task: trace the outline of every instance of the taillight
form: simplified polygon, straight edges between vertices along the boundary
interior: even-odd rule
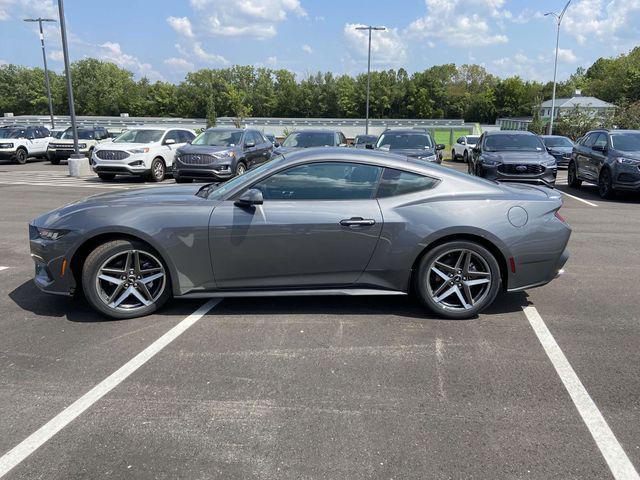
[[[554,214],[554,216],[560,220],[561,222],[566,223],[566,218],[559,213],[559,211],[556,211]]]

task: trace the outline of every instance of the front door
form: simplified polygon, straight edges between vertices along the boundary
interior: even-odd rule
[[[297,166],[275,174],[251,186],[263,192],[264,204],[253,207],[240,207],[235,205],[233,199],[222,202],[213,212],[210,224],[210,246],[215,279],[218,288],[248,289],[347,286],[353,284],[365,269],[377,244],[383,221],[379,206],[374,196],[382,168],[375,166],[337,162],[323,162]]]

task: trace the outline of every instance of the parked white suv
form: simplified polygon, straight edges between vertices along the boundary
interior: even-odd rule
[[[111,139],[106,128],[98,126],[89,127],[88,126],[77,127],[79,154],[86,156],[90,158],[95,147],[104,142],[110,142]],[[59,165],[62,160],[67,160],[74,152],[74,145],[73,130],[69,126],[58,139],[53,139],[49,144],[47,154],[50,161],[53,165]]]
[[[480,137],[478,136],[463,136],[458,138],[452,148],[451,156],[454,161],[458,159],[458,158],[462,158],[466,164],[471,157],[473,148],[475,147]]]
[[[177,128],[141,127],[127,130],[122,133],[111,142],[97,146],[94,150],[91,159],[92,170],[104,181],[113,180],[116,175],[125,175],[144,176],[155,182],[161,182],[165,177],[167,172],[172,169],[176,150],[194,139],[196,135],[192,130]]]
[[[52,138],[48,129],[42,126],[8,126],[0,128],[0,159],[5,160],[7,159],[20,164],[25,164],[28,157],[34,157],[45,156],[49,143]]]

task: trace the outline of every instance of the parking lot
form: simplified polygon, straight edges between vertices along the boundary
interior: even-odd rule
[[[447,321],[429,316],[415,300],[402,297],[336,297],[225,299],[219,302],[174,301],[153,316],[121,321],[105,321],[81,301],[44,295],[31,282],[33,271],[27,238],[27,222],[39,214],[89,195],[115,189],[151,186],[135,179],[103,184],[96,179],[67,179],[65,167],[34,161],[24,166],[0,164],[1,235],[0,248],[0,477],[9,479],[146,478],[304,479],[383,478],[525,478],[538,479],[635,478],[640,467],[640,314],[639,295],[640,196],[627,196],[604,202],[592,186],[574,192],[566,187],[566,170],[559,173],[558,188],[565,194],[562,212],[573,229],[565,275],[542,288],[502,296],[490,310],[470,321]],[[447,164],[464,172],[464,163]]]

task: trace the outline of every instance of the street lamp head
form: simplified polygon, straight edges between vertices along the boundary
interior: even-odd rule
[[[386,27],[384,26],[358,26],[354,28],[357,30],[382,30],[382,31],[386,30]]]
[[[28,22],[56,22],[56,20],[55,19],[45,18],[25,18],[27,19],[23,19],[23,21]]]

